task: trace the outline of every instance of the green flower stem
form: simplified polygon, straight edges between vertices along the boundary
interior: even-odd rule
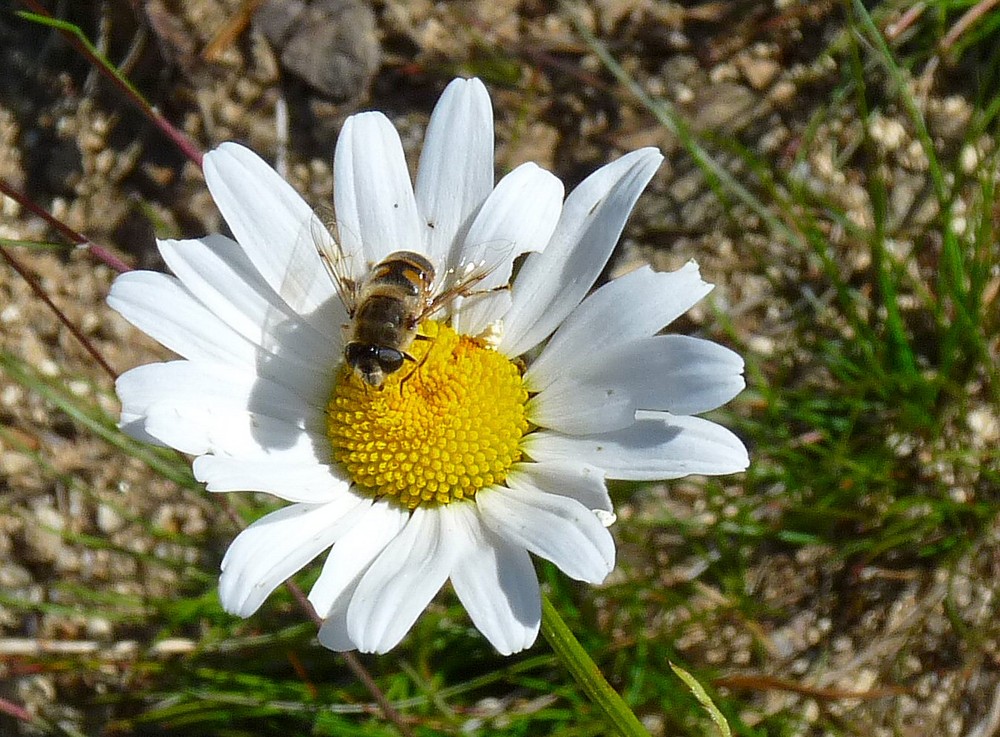
[[[609,723],[624,737],[650,737],[649,733],[643,726],[628,705],[606,680],[597,666],[583,648],[547,597],[542,595],[542,633],[552,648],[594,705],[599,708]]]

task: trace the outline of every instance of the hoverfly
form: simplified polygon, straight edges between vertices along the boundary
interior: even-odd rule
[[[449,269],[439,275],[429,258],[413,251],[395,251],[376,263],[367,265],[365,273],[358,277],[353,277],[337,237],[317,237],[313,236],[317,250],[347,311],[349,321],[345,326],[344,360],[366,384],[378,389],[388,376],[400,370],[405,361],[414,359],[406,352],[418,335],[418,328],[422,322],[458,299],[483,295],[508,288],[507,284],[476,290],[476,286],[498,267],[507,253],[478,264],[469,263]],[[336,229],[330,226],[331,236]]]

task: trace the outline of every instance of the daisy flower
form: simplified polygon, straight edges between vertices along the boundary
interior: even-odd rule
[[[447,87],[431,116],[415,182],[411,183],[398,134],[385,116],[371,111],[347,119],[334,152],[335,233],[319,228],[310,206],[271,168],[247,148],[227,142],[204,157],[206,184],[233,234],[157,243],[172,274],[129,272],[115,280],[108,303],[128,320],[182,358],[135,368],[118,379],[122,429],[134,436],[194,455],[194,474],[213,492],[245,490],[269,493],[290,503],[241,531],[221,563],[220,596],[226,611],[247,618],[275,588],[320,554],[327,556],[308,598],[324,620],[318,639],[329,649],[385,652],[397,644],[447,580],[481,633],[504,655],[533,644],[540,625],[540,589],[530,554],[547,559],[573,579],[600,584],[615,565],[615,544],[606,526],[614,517],[605,479],[657,480],[741,471],[749,462],[742,442],[727,429],[694,415],[720,407],[743,389],[743,362],[734,352],[706,340],[658,332],[711,291],[692,262],[672,274],[641,268],[588,294],[606,265],[632,207],[663,158],[654,148],[635,151],[595,171],[564,199],[560,180],[532,163],[521,165],[494,184],[492,109],[482,82],[458,79]],[[310,236],[319,232],[329,250],[335,237],[350,269],[363,272],[396,250],[419,251],[441,275],[481,261],[489,244],[505,244],[504,255],[470,295],[423,321],[402,367],[373,388],[344,362],[344,325],[351,320]],[[509,289],[514,259],[527,253]]]

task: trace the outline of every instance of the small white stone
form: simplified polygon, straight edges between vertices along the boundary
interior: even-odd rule
[[[12,384],[4,387],[2,391],[0,391],[0,403],[8,407],[13,407],[20,403],[24,393],[20,386]]]
[[[906,138],[906,130],[899,121],[885,117],[877,113],[872,116],[868,126],[871,137],[884,151],[895,151],[901,147]]]
[[[977,444],[991,444],[1000,440],[1000,418],[987,407],[980,407],[969,411],[966,420],[968,426],[977,436]]]
[[[970,174],[975,171],[979,163],[979,155],[975,147],[967,143],[962,149],[960,155],[960,164],[962,169],[965,174]]]
[[[111,507],[105,504],[100,504],[97,509],[96,522],[99,529],[103,534],[110,534],[116,532],[124,527],[125,521],[118,512]]]
[[[687,85],[679,84],[674,87],[673,96],[676,102],[681,104],[685,104],[693,101],[695,96],[692,90]]]

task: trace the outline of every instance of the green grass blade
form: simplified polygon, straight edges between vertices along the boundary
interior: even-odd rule
[[[181,463],[174,453],[158,449],[130,438],[119,430],[112,419],[95,407],[84,407],[79,399],[39,373],[26,362],[8,351],[0,350],[0,368],[16,381],[37,394],[54,406],[65,413],[87,431],[101,438],[127,455],[140,460],[164,477],[188,488],[200,488],[186,463]]]

